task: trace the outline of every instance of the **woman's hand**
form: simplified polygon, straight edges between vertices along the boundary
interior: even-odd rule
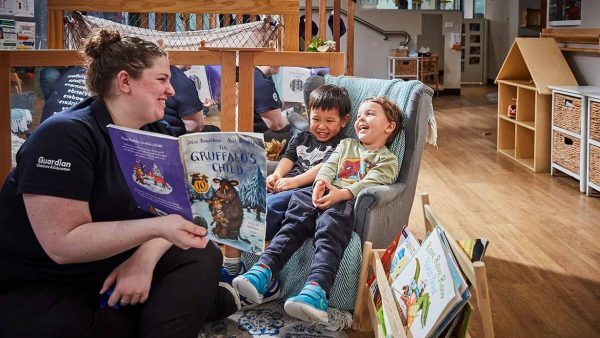
[[[279,179],[276,185],[275,190],[278,192],[280,192],[296,188],[299,186],[296,179],[294,177],[286,178],[288,177]]]
[[[172,214],[167,216],[159,217],[162,223],[159,227],[162,232],[160,236],[173,244],[185,250],[191,247],[198,248],[205,248],[209,240],[206,234],[206,229],[191,222],[186,220],[180,215]]]
[[[116,285],[108,301],[108,305],[111,307],[118,303],[122,306],[131,305],[142,304],[148,299],[155,263],[144,257],[136,253],[129,258],[112,271],[105,280],[100,293],[105,293],[112,285]]]
[[[267,191],[270,192],[276,192],[276,187],[277,183],[281,178],[280,174],[274,173],[270,175],[269,175],[266,180],[267,186]]]
[[[315,196],[316,186],[313,192],[313,203],[318,209],[324,210],[337,203],[341,201],[351,200],[353,197],[352,193],[347,189],[339,189],[327,182],[323,181],[320,181],[316,184],[320,186],[319,191],[324,191],[319,193],[321,194]],[[329,190],[328,194],[324,196],[323,195],[325,188]]]

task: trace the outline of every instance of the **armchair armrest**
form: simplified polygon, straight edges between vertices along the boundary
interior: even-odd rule
[[[408,220],[413,201],[413,191],[412,193],[406,189],[406,184],[402,182],[397,182],[391,185],[376,186],[365,189],[359,193],[356,200],[354,213],[355,217],[354,231],[361,237],[362,242],[367,241],[371,241],[374,248],[385,248],[401,228]]]
[[[292,128],[293,133],[294,135],[301,131],[304,131],[309,130],[309,123],[307,119],[303,116],[295,112],[291,112],[287,117],[289,123]]]

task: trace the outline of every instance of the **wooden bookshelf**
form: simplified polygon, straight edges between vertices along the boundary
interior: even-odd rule
[[[546,172],[550,171],[551,127],[551,91],[547,86],[554,85],[575,86],[577,83],[556,42],[550,38],[516,38],[502,66],[496,79],[498,86],[498,130],[497,149],[498,153],[510,158],[527,168],[535,172]],[[516,104],[516,116],[508,116],[508,109],[511,104]]]

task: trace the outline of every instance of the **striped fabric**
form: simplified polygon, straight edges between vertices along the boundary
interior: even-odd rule
[[[353,233],[348,246],[343,255],[339,270],[332,288],[330,298],[328,302],[329,306],[342,310],[353,310],[356,298],[362,254],[361,240],[357,233]],[[286,299],[299,293],[305,283],[308,276],[315,249],[313,244],[312,239],[308,239],[301,247],[291,258],[280,273],[282,283],[281,296]],[[242,260],[246,267],[251,266],[258,261],[258,256],[246,253],[242,253]]]

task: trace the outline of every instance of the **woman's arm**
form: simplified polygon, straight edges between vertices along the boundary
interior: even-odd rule
[[[190,222],[177,215],[172,215],[145,219],[103,222],[92,222],[88,202],[51,196],[28,194],[24,194],[23,198],[29,219],[35,234],[42,247],[51,259],[60,264],[88,262],[107,258],[140,245],[152,239],[161,237],[182,248],[196,247],[203,248],[208,242],[205,229]]]

